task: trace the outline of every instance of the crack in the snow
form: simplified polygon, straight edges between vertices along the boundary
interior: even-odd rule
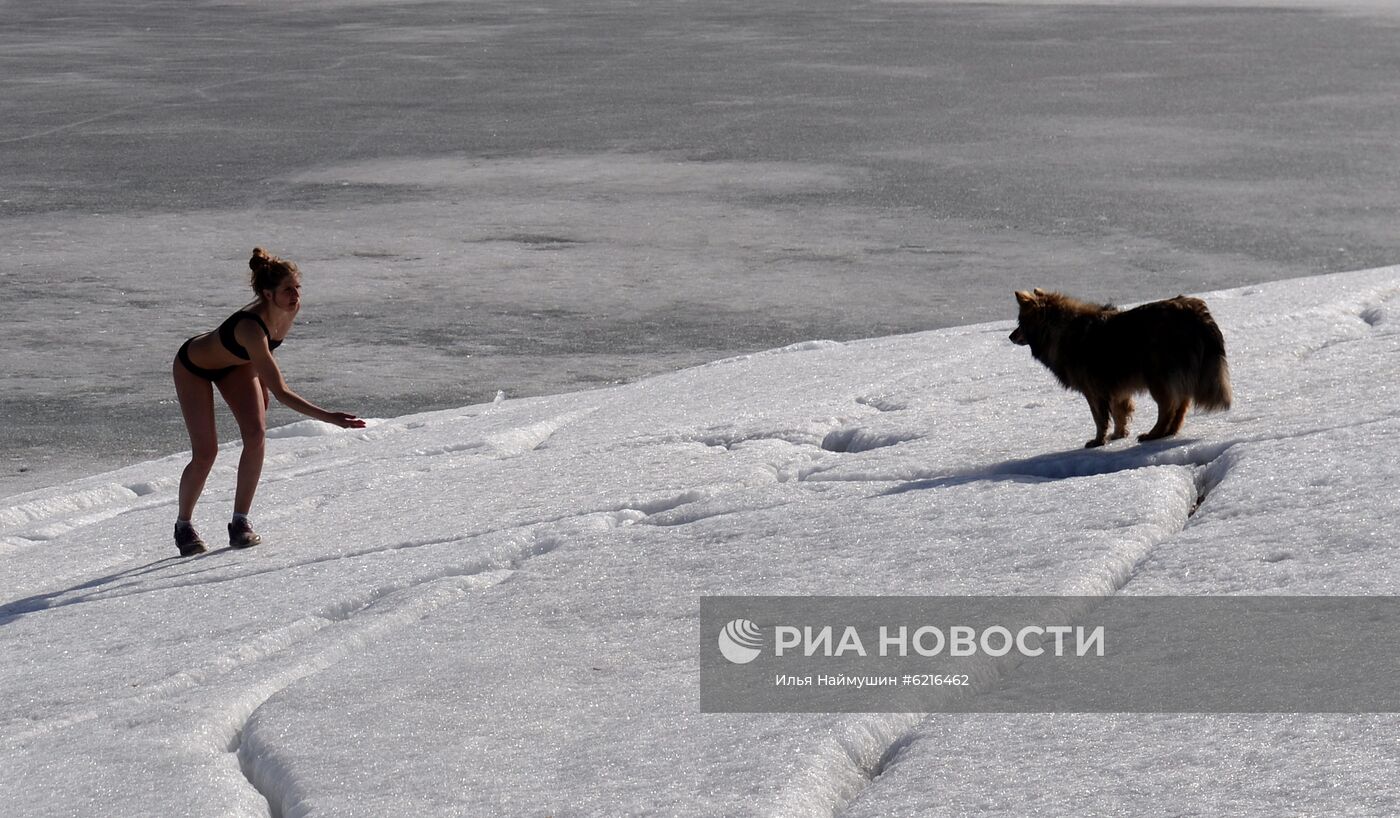
[[[228,650],[205,661],[203,666],[188,668],[151,684],[132,696],[111,698],[103,706],[67,719],[53,720],[14,735],[15,739],[27,739],[64,727],[98,718],[112,708],[149,703],[183,690],[187,690],[251,667],[273,656],[284,654],[314,639],[323,638],[330,628],[346,626],[362,613],[391,599],[402,599],[415,591],[445,582],[469,590],[496,584],[512,575],[530,560],[546,555],[563,544],[562,535],[550,530],[536,530],[528,546],[515,549],[511,554],[485,553],[470,561],[445,568],[427,575],[385,584],[357,597],[326,605],[318,611]],[[301,678],[332,663],[328,662],[297,677]],[[335,653],[337,645],[322,650],[322,654]],[[527,527],[543,528],[551,522]],[[416,602],[403,603],[411,608]],[[386,629],[381,625],[371,631]]]
[[[1186,458],[1186,462],[1169,464],[1189,468],[1195,491],[1183,516],[1180,527],[1147,544],[1129,569],[1113,578],[1110,595],[1120,592],[1135,577],[1137,568],[1153,551],[1177,537],[1190,527],[1198,511],[1207,502],[1212,491],[1227,478],[1230,463],[1227,455],[1234,445],[1233,441],[1189,450],[1196,456]],[[843,813],[881,779],[907,749],[917,743],[920,719],[880,748],[878,756],[870,755],[863,759],[853,754],[849,760],[861,783],[858,789],[832,805],[831,815],[835,818]],[[1017,477],[1037,477],[1043,479],[1056,479],[1042,474],[1022,474],[1027,463],[1047,463],[1066,456],[1055,455],[1007,464],[966,475],[908,484],[890,492],[943,487],[990,479],[1013,479]],[[974,686],[974,691],[979,692],[1015,672],[1020,662],[1002,663],[994,677]],[[1109,474],[1162,465],[1156,461],[1133,466],[1104,464],[1110,466],[1090,474]],[[1057,477],[1090,475],[1076,473]]]
[[[342,661],[358,649],[389,632],[417,620],[425,614],[456,602],[467,593],[504,582],[529,560],[548,554],[564,544],[563,535],[547,532],[536,532],[532,546],[522,550],[504,567],[487,563],[476,569],[458,568],[375,590],[362,599],[342,602],[328,607],[316,615],[327,622],[313,636],[331,628],[359,628],[300,662],[261,691],[233,732],[226,750],[235,757],[245,778],[268,802],[271,816],[281,818],[297,799],[295,781],[264,749],[247,741],[248,728],[263,705],[291,686]],[[403,599],[402,609],[388,612],[362,628],[357,619],[382,604]],[[445,594],[413,596],[414,592],[445,581],[452,581]],[[290,649],[304,643],[304,638],[283,649]]]

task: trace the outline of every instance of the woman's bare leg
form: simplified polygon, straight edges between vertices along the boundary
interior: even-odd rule
[[[238,423],[243,443],[243,451],[239,463],[234,508],[235,513],[248,514],[260,479],[265,454],[266,406],[263,389],[251,366],[240,366],[216,384]]]
[[[178,520],[190,520],[218,453],[217,433],[214,410],[212,384],[193,374],[177,361],[173,364],[173,377],[177,395],[191,443],[191,460],[182,473],[179,492]]]

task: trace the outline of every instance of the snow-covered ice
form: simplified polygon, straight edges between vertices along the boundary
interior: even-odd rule
[[[1227,336],[1237,403],[1228,414],[1190,416],[1180,439],[1080,450],[1092,427],[1086,405],[1008,339],[1010,321],[848,343],[815,342],[724,360],[618,387],[380,420],[355,432],[304,422],[274,430],[255,517],[264,545],[179,560],[170,541],[182,454],[10,498],[0,510],[0,644],[0,802],[6,815],[371,816],[396,815],[833,815],[1395,814],[1400,808],[1396,716],[700,714],[696,638],[700,595],[1223,594],[1395,594],[1400,592],[1400,394],[1399,267],[1253,286],[1204,295]],[[218,542],[230,506],[237,444],[227,444],[195,517],[209,541]],[[1143,400],[1134,429],[1149,427],[1154,408]]]

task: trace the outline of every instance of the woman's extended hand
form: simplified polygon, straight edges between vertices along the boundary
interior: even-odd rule
[[[343,428],[365,428],[366,424],[365,421],[350,413],[338,412],[326,412],[325,421]]]

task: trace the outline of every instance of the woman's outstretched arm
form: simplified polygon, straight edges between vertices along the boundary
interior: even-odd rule
[[[235,330],[235,337],[248,351],[251,363],[264,387],[284,405],[303,415],[344,428],[365,428],[365,422],[353,414],[326,410],[301,397],[287,385],[269,347],[266,335],[250,321],[243,321]]]

